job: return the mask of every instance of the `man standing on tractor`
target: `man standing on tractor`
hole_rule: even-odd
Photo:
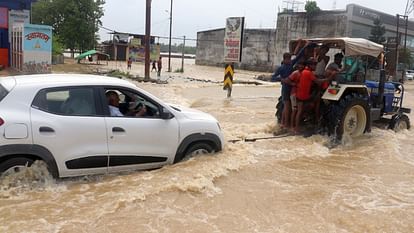
[[[292,61],[291,56],[293,56],[289,53],[283,53],[283,60],[281,66],[276,70],[272,76],[272,81],[281,81],[287,79],[294,70],[294,66],[301,58],[304,54],[304,50],[308,47],[310,43],[306,42],[305,46],[299,50],[296,56]],[[291,105],[290,96],[291,90],[291,86],[283,81],[282,86],[281,93],[282,99],[284,106],[282,114],[281,127],[284,128],[289,128],[290,123]],[[303,44],[301,40],[296,46],[295,53]]]
[[[293,130],[295,127],[295,123],[297,111],[297,101],[296,97],[297,87],[298,84],[300,79],[301,73],[305,67],[305,62],[301,61],[299,61],[296,66],[297,70],[294,71],[289,77],[289,78],[282,80],[282,82],[291,86],[290,101],[291,101],[292,111],[290,119],[290,126]]]
[[[301,73],[299,81],[297,85],[296,96],[298,108],[296,116],[295,125],[295,131],[294,129],[295,134],[300,132],[299,129],[300,123],[302,119],[304,109],[304,105],[312,102],[313,100],[311,94],[312,83],[315,83],[319,85],[325,82],[330,82],[337,73],[333,73],[329,76],[325,78],[321,79],[316,77],[313,72],[315,69],[317,64],[317,60],[313,58],[309,58],[305,63],[305,69]],[[319,113],[315,108],[315,114]],[[320,116],[316,116],[316,119],[319,120],[318,117]],[[315,103],[314,104],[315,107]]]
[[[327,75],[328,75],[333,72],[341,72],[342,68],[342,61],[343,57],[342,53],[336,53],[334,56],[334,62],[330,63],[327,67],[325,73]]]

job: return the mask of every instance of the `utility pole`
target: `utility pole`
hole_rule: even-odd
[[[184,36],[183,46],[182,51],[182,60],[181,71],[184,72],[184,65],[185,51],[185,46],[186,36]]]
[[[153,0],[146,0],[146,25],[145,44],[145,80],[149,80],[150,78],[150,49],[151,25],[151,1]]]
[[[404,35],[404,45],[403,49],[404,57],[404,63],[406,64],[407,62],[405,58],[406,50],[407,33],[408,23],[408,16],[406,15],[402,15],[398,14],[396,15],[397,21],[397,29],[396,34],[397,38],[396,53],[395,63],[396,69],[395,67],[396,76],[397,78],[399,60],[400,46],[402,35],[402,31],[400,34],[399,28],[400,30],[400,26],[405,26]],[[402,72],[401,81],[404,84],[405,72]],[[402,25],[401,24],[401,19],[404,20]],[[404,70],[406,69],[404,66]]]
[[[172,29],[172,14],[173,4],[173,0],[171,0],[170,7],[170,21],[169,38],[169,47],[168,64],[168,72],[171,72],[171,45]]]

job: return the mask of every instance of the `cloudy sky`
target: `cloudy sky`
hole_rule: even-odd
[[[172,37],[181,37],[185,36],[191,39],[195,39],[198,31],[220,28],[224,27],[226,18],[233,16],[244,16],[246,20],[246,28],[275,28],[277,15],[277,12],[286,6],[285,0],[173,0],[173,24]],[[103,26],[117,31],[141,34],[145,34],[145,0],[106,0],[104,17],[102,18]],[[317,0],[317,4],[321,9],[326,10],[333,9],[336,1],[336,9],[345,9],[347,4],[353,3],[394,15],[398,13],[403,14],[406,6],[407,0],[333,0]],[[167,37],[169,36],[169,18],[170,0],[152,0],[152,35]],[[101,30],[100,35],[102,40],[111,39],[105,30]],[[414,17],[412,13],[410,18]],[[175,42],[180,43],[180,41],[172,41]],[[304,2],[306,0],[298,0]]]

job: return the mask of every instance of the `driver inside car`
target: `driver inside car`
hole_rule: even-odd
[[[127,112],[126,111],[125,115],[120,111],[119,107],[120,103],[120,99],[118,93],[114,91],[111,90],[106,92],[106,95],[109,107],[110,112],[110,116],[116,116],[114,117],[125,116],[134,116],[139,117],[144,116],[147,112],[147,110],[145,104],[140,102],[130,102],[130,105]]]
[[[146,105],[144,103],[140,102],[130,102],[129,107],[129,112],[132,113],[133,116],[141,117],[146,115],[147,111]]]

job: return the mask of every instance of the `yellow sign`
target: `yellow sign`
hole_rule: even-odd
[[[224,81],[224,85],[223,89],[228,91],[227,97],[230,97],[231,95],[233,81],[234,71],[234,65],[232,64],[226,64],[225,69]]]

